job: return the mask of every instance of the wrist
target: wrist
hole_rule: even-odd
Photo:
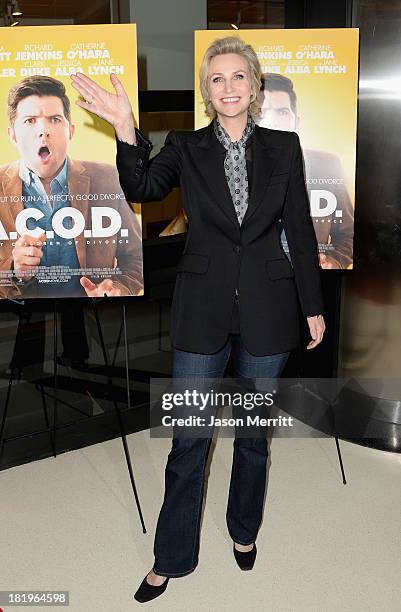
[[[136,141],[135,128],[134,123],[131,116],[130,118],[121,123],[115,123],[114,127],[116,135],[119,140],[127,143],[137,145]]]

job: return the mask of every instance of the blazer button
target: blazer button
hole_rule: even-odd
[[[143,162],[142,158],[138,158],[137,161],[137,166],[140,167],[142,166]]]
[[[241,252],[241,246],[239,245],[235,245],[233,248],[234,252],[239,253]]]

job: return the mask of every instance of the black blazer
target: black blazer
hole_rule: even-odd
[[[299,344],[299,315],[297,294],[304,317],[321,314],[323,309],[316,241],[305,184],[300,143],[296,133],[272,130],[256,126],[251,142],[252,178],[248,208],[241,226],[238,222],[224,171],[225,150],[216,137],[211,123],[207,127],[191,132],[170,131],[161,152],[149,161],[151,143],[136,129],[138,146],[117,141],[117,165],[121,186],[128,201],[141,203],[163,199],[174,187],[181,187],[183,206],[190,222],[183,256],[179,263],[171,316],[171,339],[173,347],[190,352],[211,354],[222,348],[228,336],[236,291],[238,292],[241,336],[247,350],[257,356],[289,351]],[[287,237],[292,265],[285,254],[280,241],[278,225],[280,218]]]

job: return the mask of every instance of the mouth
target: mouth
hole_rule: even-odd
[[[226,104],[233,104],[239,102],[240,98],[241,97],[224,97],[226,98],[222,98],[221,101]]]
[[[50,157],[51,155],[51,153],[48,147],[46,146],[41,146],[38,152],[39,157],[41,158],[42,162],[46,163]]]

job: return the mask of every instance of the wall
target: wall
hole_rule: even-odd
[[[139,89],[144,90],[188,90],[194,88],[193,69],[193,59],[194,55],[193,42],[194,37],[193,30],[207,28],[207,0],[151,0],[130,0],[130,21],[136,23],[138,28]]]

